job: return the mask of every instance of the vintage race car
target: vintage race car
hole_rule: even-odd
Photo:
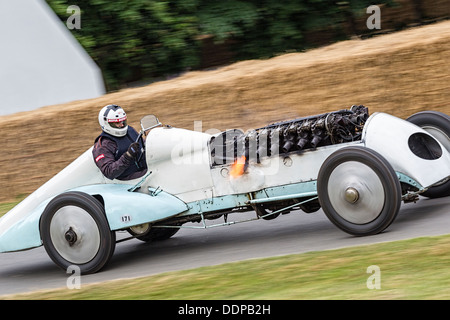
[[[188,227],[208,228],[261,219],[269,220],[298,208],[309,214],[322,208],[331,222],[344,231],[355,236],[362,236],[380,233],[394,221],[402,201],[416,201],[420,194],[429,197],[450,196],[450,117],[443,113],[428,111],[418,113],[405,120],[383,113],[370,114],[365,106],[353,106],[348,109],[276,123],[244,132],[236,129],[212,133],[194,131],[163,125],[152,114],[141,119],[141,134],[145,136],[145,155],[148,166],[146,175],[138,179],[127,181],[106,179],[96,166],[90,149],[30,195],[0,219],[0,253],[29,249],[43,245],[51,259],[64,270],[75,264],[85,274],[99,271],[110,260],[116,245],[116,231],[127,230],[133,238],[145,241],[155,241],[169,238],[187,223],[197,222]],[[237,217],[243,211],[252,211],[256,213],[253,219]],[[206,220],[224,218],[223,222],[212,224]],[[228,216],[231,212],[237,218],[229,222]]]

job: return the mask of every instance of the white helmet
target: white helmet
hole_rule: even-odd
[[[125,111],[121,107],[117,105],[112,104],[104,107],[100,110],[98,118],[99,119],[99,123],[103,131],[114,136],[119,137],[126,136],[128,128],[127,121],[127,117]]]

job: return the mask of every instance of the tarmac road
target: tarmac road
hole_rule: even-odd
[[[115,253],[107,267],[100,272],[92,275],[82,276],[80,285],[116,279],[144,276],[169,271],[179,270],[219,264],[248,259],[339,248],[343,247],[450,233],[450,197],[439,199],[422,199],[416,203],[403,204],[397,218],[392,225],[381,234],[367,237],[353,237],[336,228],[326,217],[322,210],[312,214],[306,214],[301,211],[295,211],[271,221],[262,220],[208,229],[183,229],[170,239],[164,241],[147,244],[135,239],[117,244]],[[58,268],[47,255],[42,246],[28,251],[0,254],[0,295],[54,288],[65,288],[69,274]],[[228,221],[254,217],[254,212],[229,215]],[[120,232],[117,239],[127,237],[128,233]],[[224,220],[207,221],[216,224]],[[187,224],[191,226],[200,226],[200,224]]]

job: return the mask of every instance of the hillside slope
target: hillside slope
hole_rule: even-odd
[[[93,99],[46,107],[31,112],[14,114],[4,118],[3,152],[0,158],[0,181],[3,187],[0,196],[0,201],[10,200],[19,194],[32,192],[91,146],[100,131],[97,120],[98,111],[106,104],[113,103],[123,106],[128,113],[130,124],[136,127],[141,116],[150,113],[155,113],[163,123],[190,129],[194,129],[194,121],[202,121],[203,130],[235,128],[247,129],[265,125],[271,122],[330,111],[348,107],[354,104],[363,104],[369,107],[370,112],[383,111],[403,118],[422,110],[437,110],[450,114],[450,20],[439,23],[365,40],[351,40],[302,53],[291,53],[271,59],[241,62],[212,71],[190,72],[178,78],[153,84],[143,87],[124,90]]]

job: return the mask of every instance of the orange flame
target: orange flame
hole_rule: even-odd
[[[236,160],[232,166],[231,169],[230,173],[231,177],[236,178],[240,176],[244,173],[246,158],[245,156],[242,156]]]

